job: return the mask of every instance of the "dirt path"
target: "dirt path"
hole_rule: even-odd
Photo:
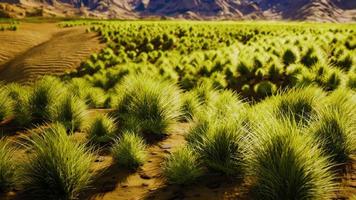
[[[48,74],[58,75],[68,70],[78,67],[80,63],[93,53],[98,51],[105,46],[100,43],[99,39],[95,33],[86,33],[85,27],[79,27],[62,29],[53,24],[21,24],[19,30],[14,32],[6,31],[0,33],[0,79],[8,82],[15,81],[23,83],[28,83],[43,75]]]

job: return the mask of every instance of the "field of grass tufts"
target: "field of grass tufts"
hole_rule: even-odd
[[[108,199],[119,197],[146,199],[173,199],[178,196],[187,199],[228,199],[226,195],[234,199],[298,200],[351,199],[354,194],[354,180],[349,178],[355,176],[356,136],[356,26],[351,24],[336,24],[237,22],[154,22],[82,21],[68,21],[59,23],[60,27],[86,26],[88,32],[96,32],[106,46],[99,54],[93,54],[76,69],[60,77],[45,76],[31,85],[22,85],[15,83],[0,83],[0,192],[4,197],[10,192],[27,198],[64,200],[83,199]]]

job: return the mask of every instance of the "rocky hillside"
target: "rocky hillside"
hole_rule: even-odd
[[[153,17],[203,19],[275,19],[298,20],[325,21],[356,21],[356,1],[350,0],[0,0],[0,16],[5,17],[47,16],[59,16],[63,17],[74,16],[94,17],[103,18],[140,18]]]

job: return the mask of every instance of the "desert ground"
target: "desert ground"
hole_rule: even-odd
[[[0,49],[0,79],[7,81],[15,81],[23,83],[35,80],[39,77],[49,73],[57,75],[62,74],[63,72],[71,70],[79,66],[80,62],[88,58],[91,54],[99,51],[103,46],[96,35],[92,33],[87,34],[85,28],[81,27],[63,30],[56,25],[56,23],[42,23],[36,24],[26,23],[21,25],[21,30],[15,32],[5,31],[0,33],[0,39],[2,42]]]

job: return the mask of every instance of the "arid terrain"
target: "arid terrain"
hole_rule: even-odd
[[[14,32],[5,31],[0,33],[1,46],[0,47],[0,79],[6,81],[15,81],[23,83],[34,80],[40,76],[47,74],[56,74],[58,75],[75,68],[84,60],[89,57],[92,53],[98,52],[103,46],[100,42],[96,34],[92,33],[86,33],[85,28],[81,27],[63,30],[57,27],[55,23],[49,24],[45,23],[37,24],[26,23],[21,26],[21,30]]]
[[[260,142],[257,136],[265,132],[254,128],[264,123],[291,128],[277,133],[294,142],[286,130],[314,134],[327,110],[339,106],[336,122],[341,126],[321,129],[329,134],[341,134],[347,142],[340,144],[336,141],[329,146],[344,145],[345,149],[346,161],[328,161],[335,154],[310,154],[310,159],[328,160],[318,166],[311,165],[326,174],[331,170],[338,187],[321,181],[326,186],[333,200],[353,200],[356,196],[356,168],[355,151],[352,140],[355,136],[355,95],[356,51],[355,25],[345,24],[258,22],[249,23],[221,22],[189,22],[71,21],[52,23],[45,21],[41,23],[20,22],[15,30],[0,31],[0,71],[1,91],[11,99],[11,104],[3,103],[5,98],[1,99],[0,110],[11,107],[8,112],[0,112],[0,142],[9,141],[16,149],[13,158],[16,163],[27,162],[36,151],[23,145],[28,138],[39,133],[49,134],[46,129],[56,123],[63,123],[65,136],[71,144],[77,144],[90,154],[94,158],[89,170],[93,180],[88,187],[74,195],[76,199],[105,200],[186,200],[250,199],[255,191],[253,187],[259,179],[249,174],[229,174],[230,167],[237,171],[234,165],[211,167],[205,159],[222,159],[227,153],[223,150],[228,146],[228,151],[241,151],[229,147],[230,143],[211,147],[211,152],[206,153],[207,146],[220,142],[219,138],[210,143],[195,143],[199,138],[188,139],[196,131],[208,131],[198,126],[204,123],[212,129],[221,127],[222,132],[209,132],[208,136],[231,130],[243,135],[235,143],[247,140]],[[145,142],[147,158],[138,168],[118,167],[111,148],[120,141],[111,136],[104,142],[88,135],[96,118],[103,115],[117,127],[103,126],[108,135],[111,128],[118,138],[128,133],[122,130],[136,131]],[[191,183],[177,184],[167,175],[165,164],[174,151],[190,145],[197,152],[201,153],[204,159],[197,161],[204,172]],[[301,19],[316,21],[350,21],[354,14],[351,8],[347,11],[330,8],[328,4],[314,4],[306,7],[302,6],[295,16],[292,11],[289,15]],[[21,180],[21,184],[13,186],[4,194],[0,193],[0,199],[9,200],[35,199],[24,192]],[[307,146],[310,136],[295,134],[296,138],[305,139],[306,143],[287,143],[286,153],[298,148],[298,144],[306,146],[305,157],[309,159],[309,152],[319,151],[319,146]],[[158,13],[171,13],[176,4],[163,6],[146,4]],[[273,109],[283,109],[281,102],[287,98],[287,104],[298,105],[286,110],[291,116]],[[285,18],[270,11],[261,11],[258,15],[278,19]],[[193,16],[202,19],[210,16],[185,12],[182,17]],[[241,12],[223,4],[226,9],[243,17]],[[260,147],[252,143],[245,151]],[[236,155],[226,158],[238,162],[246,162],[235,159]],[[228,123],[227,119],[242,126],[234,129],[234,123]],[[325,14],[323,6],[327,7],[331,14]],[[95,146],[95,150],[85,150],[90,145]],[[51,193],[51,189],[42,185],[45,191]],[[312,116],[304,121],[304,113]],[[290,167],[300,166],[290,161]],[[63,99],[76,99],[71,103]],[[339,103],[334,95],[340,95]],[[154,112],[160,109],[158,118]],[[161,104],[157,99],[168,101]],[[171,108],[179,114],[170,113]],[[147,92],[142,96],[134,94]],[[252,134],[248,137],[241,132]],[[303,112],[299,116],[293,112]],[[215,112],[223,117],[214,116]],[[125,95],[134,97],[125,99]],[[313,111],[303,113],[308,109]]]

